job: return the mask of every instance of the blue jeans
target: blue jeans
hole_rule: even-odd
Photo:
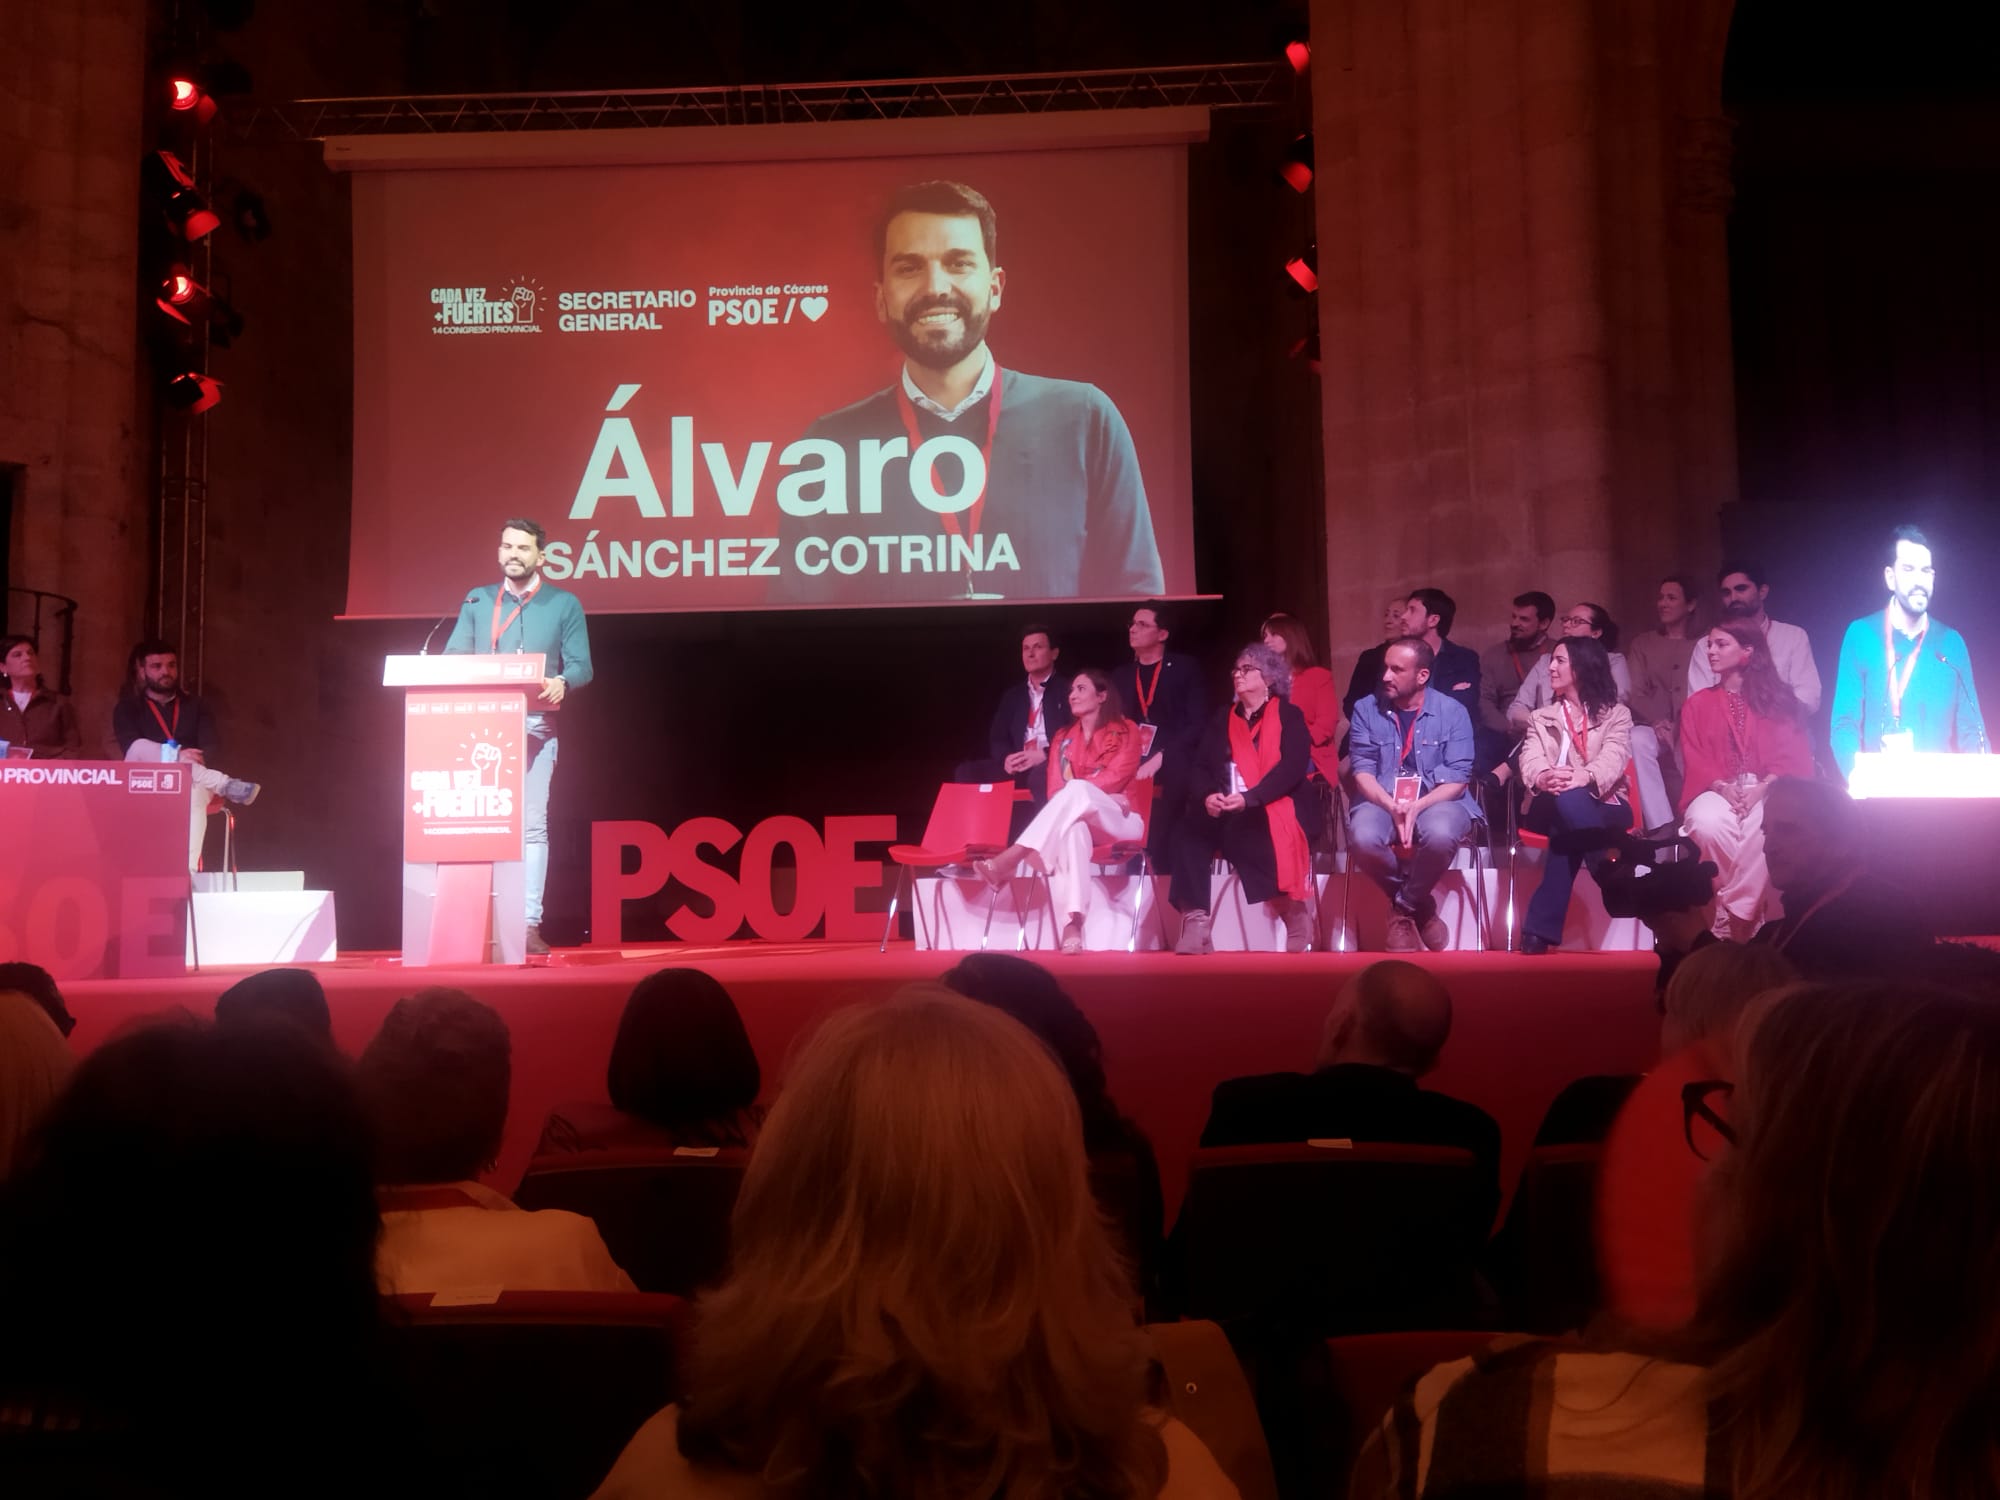
[[[1349,855],[1387,895],[1398,913],[1414,917],[1427,915],[1433,905],[1432,890],[1451,865],[1458,848],[1466,841],[1473,824],[1472,807],[1462,797],[1425,808],[1415,818],[1412,853],[1401,859],[1394,844],[1395,825],[1389,811],[1372,802],[1358,801],[1351,804],[1349,816]]]
[[[1549,845],[1541,883],[1529,901],[1522,930],[1553,945],[1559,945],[1578,867],[1595,863],[1614,841],[1614,834],[1630,827],[1632,810],[1624,801],[1601,802],[1580,786],[1551,797],[1546,793],[1535,796],[1523,826],[1548,837]]]
[[[537,927],[542,920],[544,892],[549,863],[547,811],[552,781],[558,757],[556,726],[546,714],[528,714],[526,724],[527,769],[524,781],[524,807],[523,812],[526,922]]]

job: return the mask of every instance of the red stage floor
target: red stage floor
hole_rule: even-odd
[[[841,1005],[888,996],[899,985],[943,973],[955,956],[898,946],[879,956],[873,946],[740,944],[566,951],[538,968],[405,970],[392,958],[356,957],[317,967],[332,1002],[337,1042],[351,1055],[359,1053],[395,999],[429,984],[461,986],[499,1008],[513,1032],[514,1100],[495,1183],[510,1187],[524,1168],[547,1108],[562,1100],[604,1097],[604,1063],[625,996],[638,977],[660,966],[696,966],[714,973],[735,996],[765,1071],[767,1096],[782,1080],[787,1049],[814,1019]],[[1040,955],[1090,1016],[1102,1037],[1112,1095],[1155,1141],[1171,1206],[1177,1203],[1214,1083],[1241,1074],[1311,1066],[1326,1009],[1339,983],[1376,955],[1219,955],[1198,959],[1162,954]],[[1640,1071],[1654,1061],[1657,1039],[1650,954],[1516,956],[1447,953],[1422,959],[1449,983],[1455,1002],[1455,1030],[1430,1085],[1479,1104],[1500,1120],[1505,1142],[1504,1180],[1511,1185],[1542,1113],[1561,1086],[1586,1073]],[[217,970],[179,980],[144,983],[83,981],[64,987],[79,1022],[73,1043],[85,1050],[134,1017],[173,1005],[208,1014],[215,996],[245,970]]]

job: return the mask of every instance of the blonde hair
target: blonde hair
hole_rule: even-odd
[[[1762,993],[1794,983],[1800,978],[1797,967],[1775,946],[1720,942],[1698,947],[1681,961],[1667,987],[1661,1009],[1680,1046],[1719,1036],[1735,1024],[1751,1001]]]
[[[1166,1448],[1147,1410],[1148,1352],[1131,1315],[1134,1292],[1090,1194],[1077,1107],[1069,1084],[1044,1045],[1011,1017],[932,985],[832,1015],[803,1049],[757,1145],[735,1213],[731,1276],[699,1303],[678,1441],[687,1459],[755,1473],[777,1494],[807,1496],[1154,1496],[1166,1480]]]
[[[61,1091],[74,1063],[62,1034],[40,1005],[22,991],[0,991],[0,1180],[7,1177],[20,1160],[27,1137]]]

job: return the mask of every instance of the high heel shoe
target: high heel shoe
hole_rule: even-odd
[[[1073,920],[1065,929],[1059,941],[1059,951],[1068,954],[1085,952],[1082,922]]]
[[[997,890],[1006,883],[1006,876],[1000,872],[994,859],[986,858],[973,861],[973,869],[989,886]]]

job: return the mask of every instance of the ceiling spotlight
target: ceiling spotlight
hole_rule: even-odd
[[[1316,247],[1309,247],[1304,255],[1293,257],[1286,262],[1284,269],[1301,290],[1307,293],[1317,292],[1319,283],[1316,270]]]
[[[186,74],[177,74],[169,79],[169,104],[173,111],[194,121],[197,126],[205,126],[213,120],[218,111],[217,101],[199,82]]]
[[[1295,73],[1302,75],[1307,71],[1310,62],[1311,52],[1309,43],[1302,39],[1295,39],[1286,43],[1283,49],[1286,58]]]
[[[1280,177],[1297,192],[1303,194],[1311,187],[1315,173],[1313,135],[1306,133],[1295,138],[1288,148],[1279,170]]]
[[[163,313],[189,328],[206,324],[211,342],[218,347],[226,347],[243,332],[244,321],[229,303],[196,281],[186,266],[175,265],[163,279],[156,292],[155,303]]]
[[[179,158],[169,151],[156,151],[151,162],[165,196],[164,213],[167,221],[178,235],[191,242],[202,238],[218,227],[221,221],[207,203]]]
[[[202,413],[217,405],[221,398],[221,383],[204,374],[189,369],[170,378],[165,389],[165,398],[168,406],[191,415]]]

